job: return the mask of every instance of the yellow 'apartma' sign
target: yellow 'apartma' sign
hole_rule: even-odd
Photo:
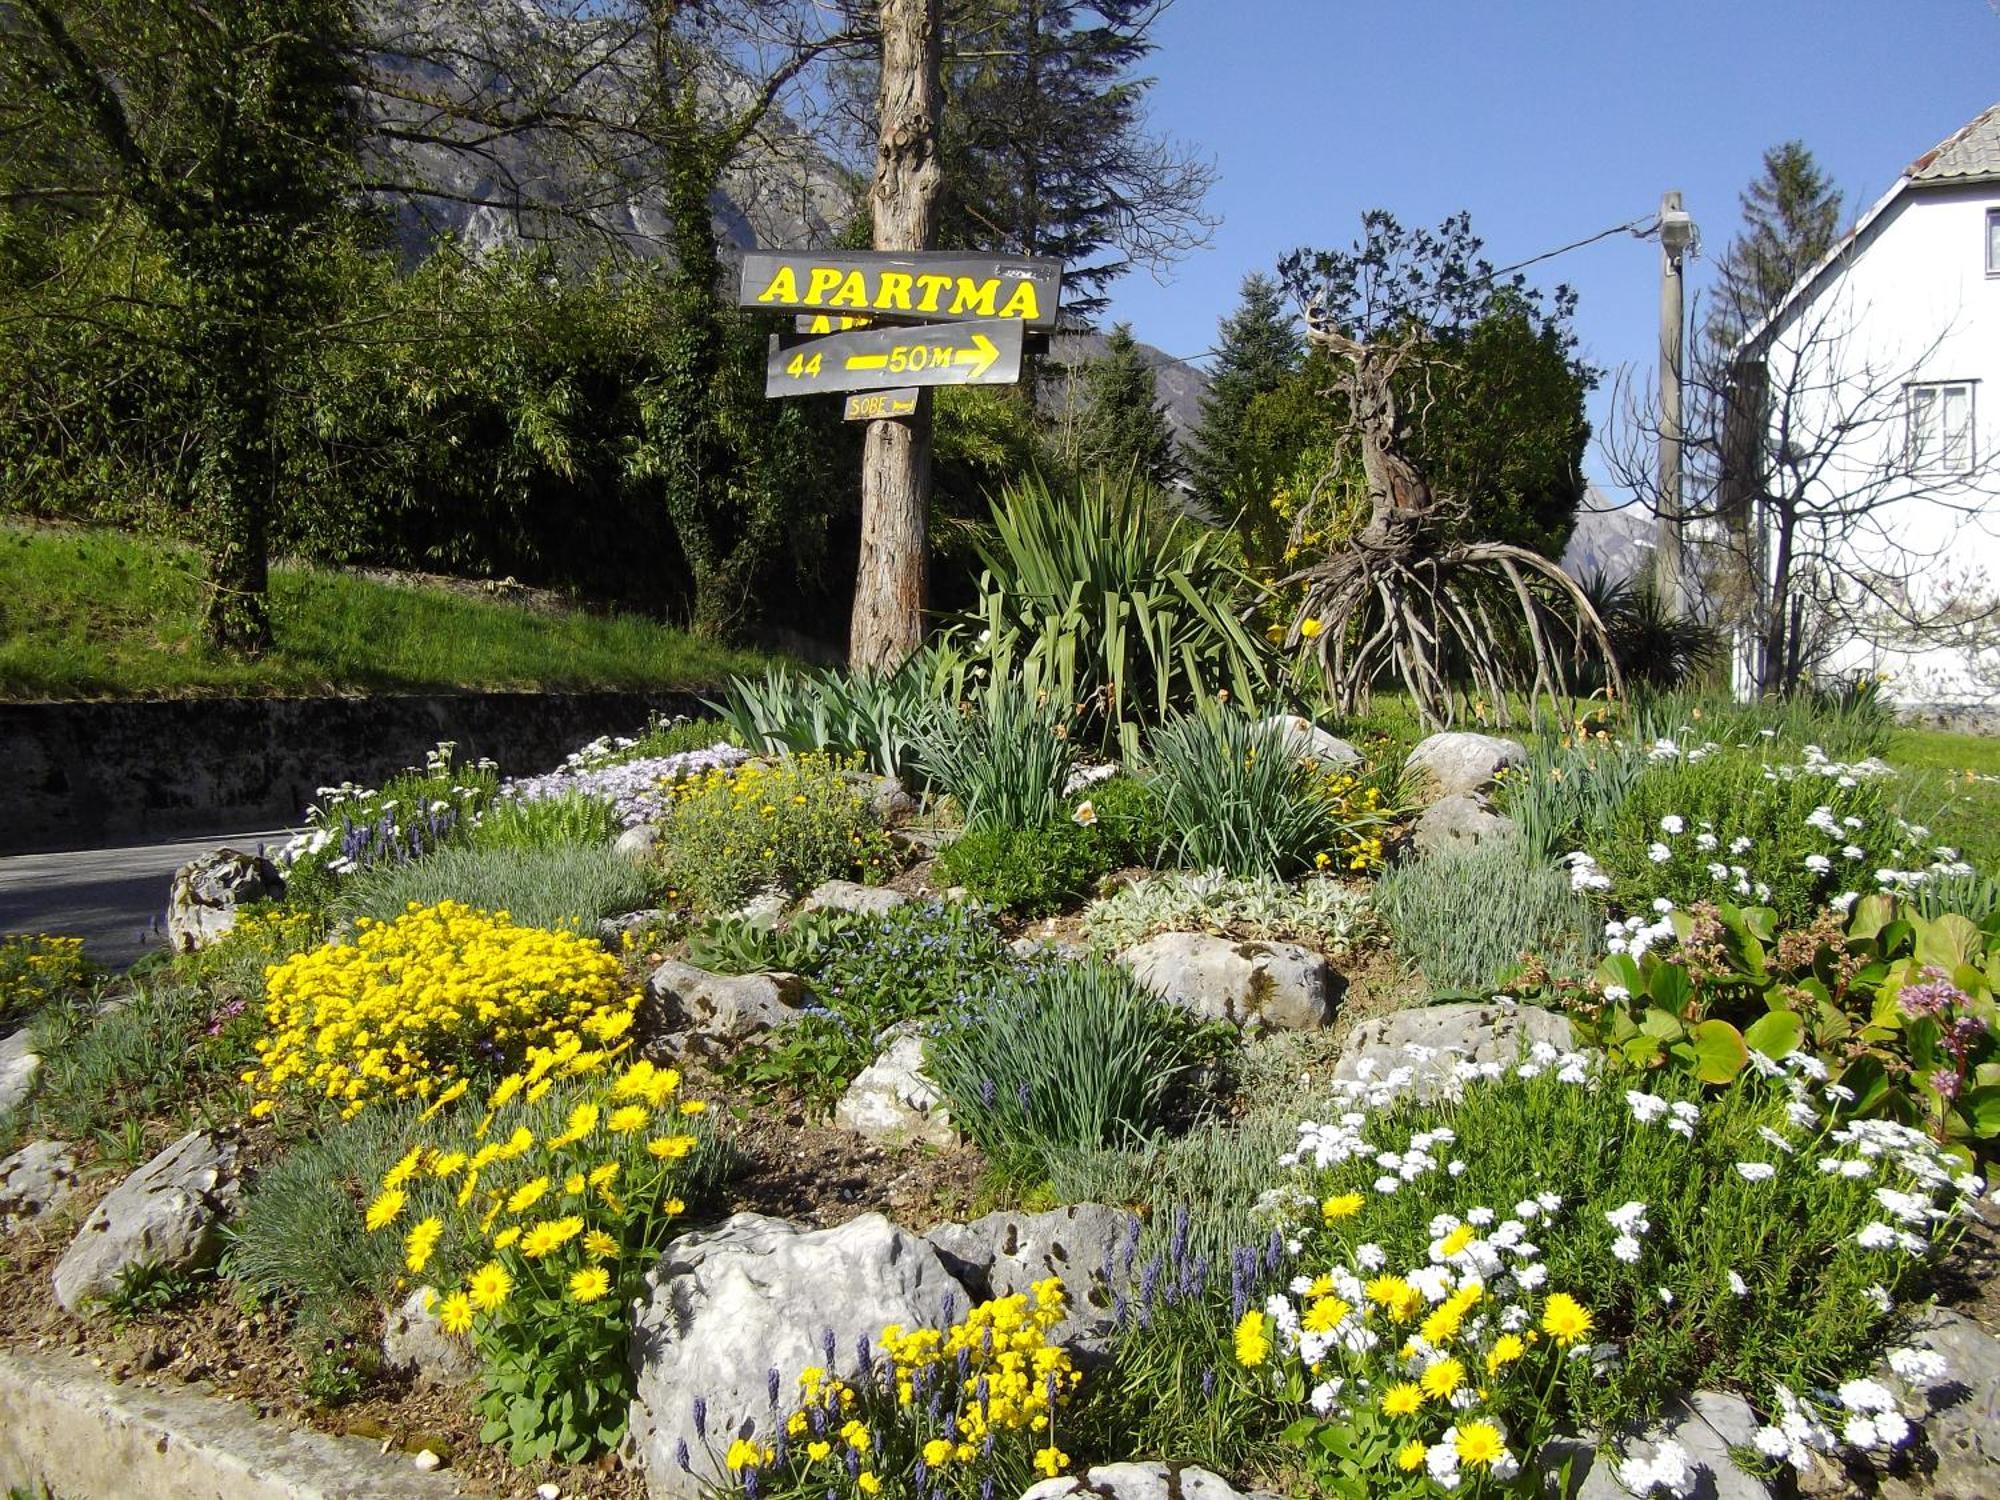
[[[740,307],[790,312],[820,312],[866,316],[885,321],[962,321],[998,318],[1016,320],[1033,329],[1054,327],[1060,291],[1061,262],[1038,258],[1002,258],[936,254],[851,253],[836,255],[752,253],[745,256],[739,288]]]

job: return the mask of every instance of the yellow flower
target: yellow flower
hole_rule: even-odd
[[[463,1151],[454,1150],[435,1157],[430,1168],[433,1177],[439,1180],[447,1180],[466,1165],[468,1158]]]
[[[1441,1400],[1449,1398],[1463,1383],[1466,1373],[1464,1364],[1456,1358],[1447,1357],[1434,1362],[1424,1370],[1420,1378],[1421,1389],[1428,1395]]]
[[[1351,1192],[1327,1198],[1321,1206],[1323,1217],[1329,1225],[1359,1213],[1365,1205],[1364,1195],[1358,1192]]]
[[[502,1250],[512,1247],[522,1236],[522,1229],[519,1224],[508,1226],[492,1238],[493,1249]]]
[[[1385,1414],[1393,1416],[1409,1415],[1417,1411],[1422,1405],[1425,1398],[1423,1390],[1414,1383],[1405,1381],[1388,1388],[1381,1400],[1381,1409]]]
[[[1413,1472],[1425,1466],[1428,1450],[1425,1444],[1418,1440],[1412,1440],[1400,1448],[1395,1456],[1398,1468],[1406,1472]]]
[[[678,1160],[689,1154],[697,1143],[697,1137],[690,1135],[654,1138],[647,1143],[647,1151],[658,1160]]]
[[[380,1193],[367,1209],[364,1221],[367,1232],[378,1231],[394,1221],[404,1206],[407,1196],[401,1188],[389,1188]]]
[[[948,1438],[935,1438],[923,1445],[922,1454],[925,1463],[934,1469],[948,1465],[952,1456],[954,1445]]]
[[[407,1268],[412,1272],[423,1272],[443,1231],[443,1224],[438,1216],[430,1216],[418,1222],[411,1230],[406,1240],[405,1261]]]
[[[768,1462],[775,1456],[773,1450],[759,1445],[754,1441],[739,1437],[733,1441],[725,1457],[726,1466],[732,1471],[740,1471],[746,1468],[754,1468]]]
[[[568,1290],[573,1300],[579,1303],[590,1303],[603,1297],[609,1291],[609,1277],[602,1268],[591,1267],[574,1272],[568,1280]]]
[[[650,1110],[644,1105],[634,1104],[621,1107],[612,1113],[607,1128],[614,1133],[629,1133],[644,1129],[650,1121]]]
[[[1457,1430],[1453,1448],[1462,1463],[1484,1467],[1492,1465],[1506,1454],[1504,1439],[1498,1429],[1489,1422],[1477,1421],[1462,1425]]]
[[[1525,1352],[1525,1343],[1518,1335],[1507,1333],[1500,1336],[1486,1355],[1485,1364],[1489,1374],[1495,1373],[1506,1365],[1520,1359]]]
[[[1447,1260],[1463,1252],[1472,1244],[1476,1237],[1476,1231],[1471,1225],[1460,1225],[1449,1232],[1442,1241],[1439,1247],[1439,1254]]]
[[[509,1213],[518,1215],[531,1207],[545,1195],[550,1185],[547,1176],[540,1176],[522,1185],[513,1192],[506,1201],[506,1208]]]
[[[871,1444],[871,1435],[866,1426],[858,1420],[848,1420],[840,1430],[840,1437],[856,1454],[864,1454],[868,1452]]]
[[[473,1306],[481,1311],[492,1311],[504,1305],[514,1285],[509,1273],[498,1262],[490,1262],[473,1273],[468,1285],[469,1299]]]
[[[1331,1332],[1344,1321],[1352,1310],[1350,1304],[1336,1296],[1322,1296],[1311,1304],[1302,1322],[1304,1329],[1309,1332],[1324,1333]]]
[[[686,1116],[697,1116],[706,1112],[710,1106],[707,1100],[689,1100],[682,1102],[679,1107],[682,1114]]]
[[[1298,632],[1303,639],[1310,640],[1317,637],[1323,630],[1322,622],[1311,616],[1299,621]]]
[[[806,1451],[810,1462],[818,1462],[826,1460],[830,1455],[832,1450],[830,1444],[822,1440],[816,1440],[808,1443]]]
[[[383,1179],[383,1187],[392,1189],[401,1187],[418,1169],[422,1159],[423,1147],[414,1147],[390,1169]]]
[[[1263,1364],[1270,1354],[1271,1342],[1265,1326],[1265,1315],[1256,1309],[1245,1313],[1235,1326],[1233,1337],[1234,1351],[1238,1363],[1248,1369]]]
[[[473,1320],[473,1309],[469,1298],[464,1291],[455,1291],[443,1300],[438,1312],[439,1325],[446,1334],[462,1335],[470,1330]]]
[[[1457,1307],[1447,1303],[1436,1308],[1421,1322],[1420,1331],[1423,1338],[1431,1344],[1441,1346],[1456,1336],[1461,1328],[1463,1315]]]
[[[879,1493],[881,1486],[879,1478],[871,1471],[862,1470],[856,1478],[856,1484],[863,1494],[872,1495]]]
[[[1561,1345],[1567,1347],[1588,1335],[1593,1325],[1592,1314],[1568,1294],[1559,1292],[1550,1296],[1545,1303],[1540,1327]]]
[[[592,1230],[585,1235],[584,1244],[586,1252],[594,1258],[603,1259],[615,1257],[619,1251],[618,1242],[602,1230]]]
[[[1060,1451],[1053,1443],[1036,1451],[1034,1459],[1034,1468],[1040,1473],[1049,1478],[1055,1478],[1066,1471],[1070,1462],[1070,1456]]]
[[[566,1176],[563,1187],[564,1193],[569,1196],[576,1196],[582,1194],[586,1188],[586,1180],[582,1172],[572,1172]]]

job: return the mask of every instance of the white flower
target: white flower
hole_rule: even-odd
[[[1684,831],[1685,825],[1684,821],[1680,815],[1669,814],[1660,818],[1659,825],[1661,831],[1669,835],[1678,835]]]
[[[1659,1299],[1663,1304],[1671,1306],[1675,1300],[1674,1295],[1670,1289],[1664,1286],[1656,1287],[1656,1292]]]
[[[1727,1282],[1732,1293],[1739,1297],[1748,1295],[1749,1288],[1747,1282],[1737,1271],[1732,1268],[1727,1272]]]
[[[1734,855],[1740,855],[1750,851],[1754,846],[1754,842],[1749,836],[1739,836],[1731,841],[1728,847],[1730,853]]]
[[[1736,1162],[1735,1169],[1744,1180],[1754,1183],[1768,1181],[1776,1176],[1776,1167],[1771,1163],[1753,1161]]]
[[[1647,1205],[1639,1201],[1628,1201],[1617,1209],[1605,1211],[1604,1217],[1613,1228],[1624,1234],[1643,1235],[1649,1231],[1650,1224],[1646,1217]]]
[[[1857,1378],[1842,1383],[1835,1392],[1841,1405],[1850,1412],[1864,1414],[1892,1410],[1896,1404],[1894,1396],[1886,1387],[1871,1379]]]
[[[1620,1234],[1614,1241],[1612,1248],[1613,1255],[1622,1262],[1629,1264],[1636,1263],[1640,1258],[1642,1250],[1639,1240],[1628,1234]]]
[[[1647,858],[1656,864],[1668,862],[1672,857],[1672,852],[1668,846],[1656,841],[1649,844],[1647,848]]]
[[[1355,1264],[1360,1270],[1372,1272],[1379,1270],[1386,1264],[1387,1256],[1383,1247],[1373,1243],[1367,1243],[1357,1248],[1354,1255]]]
[[[1710,852],[1718,848],[1718,839],[1712,832],[1704,831],[1697,835],[1696,842],[1698,848],[1705,852]]]
[[[1664,915],[1670,913],[1675,910],[1675,905],[1670,899],[1663,897],[1656,897],[1652,903],[1652,908],[1656,913]]]
[[[1373,1190],[1380,1194],[1389,1195],[1394,1194],[1400,1186],[1400,1179],[1392,1175],[1384,1175],[1376,1179],[1373,1184]]]
[[[1856,1240],[1863,1248],[1871,1250],[1887,1250],[1895,1247],[1897,1243],[1897,1233],[1892,1227],[1884,1223],[1877,1221],[1864,1226],[1856,1235]]]
[[[1859,846],[1851,843],[1844,846],[1841,851],[1842,857],[1850,861],[1857,861],[1865,857],[1865,850]]]
[[[1879,1440],[1876,1424],[1869,1417],[1856,1415],[1849,1418],[1842,1428],[1842,1439],[1850,1446],[1864,1450],[1876,1447]]]
[[[1662,1116],[1668,1111],[1668,1101],[1659,1096],[1635,1090],[1627,1090],[1625,1098],[1637,1122],[1648,1125]]]
[[[1314,1388],[1309,1397],[1309,1404],[1317,1415],[1325,1418],[1333,1411],[1340,1391],[1344,1383],[1342,1379],[1336,1378],[1324,1382]]]
[[[1816,874],[1826,874],[1831,868],[1831,860],[1823,854],[1814,853],[1806,856],[1804,862],[1805,868],[1810,872]]]
[[[1515,1278],[1523,1289],[1531,1291],[1540,1287],[1547,1280],[1548,1270],[1547,1265],[1537,1262],[1519,1267],[1515,1273]]]
[[[1943,1357],[1935,1351],[1911,1347],[1902,1347],[1890,1351],[1887,1358],[1892,1371],[1900,1378],[1914,1385],[1928,1384],[1942,1377],[1946,1370],[1946,1363]]]
[[[1795,1154],[1795,1148],[1783,1135],[1767,1126],[1758,1126],[1758,1133],[1767,1143],[1784,1154]],[[1760,1055],[1753,1053],[1753,1057]]]
[[[1867,1288],[1864,1293],[1879,1311],[1886,1313],[1892,1310],[1893,1300],[1887,1289],[1878,1283]]]
[[[1678,1500],[1684,1500],[1690,1493],[1697,1475],[1693,1460],[1687,1450],[1669,1438],[1656,1444],[1653,1457],[1649,1459],[1627,1458],[1617,1466],[1617,1480],[1629,1492],[1642,1500],[1657,1488]]]

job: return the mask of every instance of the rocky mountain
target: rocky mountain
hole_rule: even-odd
[[[1615,502],[1594,484],[1588,486],[1560,564],[1574,578],[1600,577],[1616,581],[1632,577],[1649,564],[1652,556],[1654,521],[1641,505]]]

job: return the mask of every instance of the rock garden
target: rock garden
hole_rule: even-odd
[[[66,1356],[112,1384],[242,1406],[273,1427],[354,1437],[451,1494],[1024,1497],[1994,1495],[2000,1352],[1988,1159],[2000,1127],[2000,893],[1946,837],[1955,791],[1880,760],[1888,720],[1867,701],[1766,714],[1669,697],[1504,732],[1423,733],[1389,712],[1350,720],[1245,712],[1227,691],[1147,703],[1052,680],[1001,637],[876,680],[786,670],[732,684],[709,719],[583,747],[554,773],[512,779],[447,747],[383,788],[327,787],[285,849],[220,851],[176,880],[165,953],[114,979],[61,938],[11,937],[1,955],[0,1341],[16,1361]]]

